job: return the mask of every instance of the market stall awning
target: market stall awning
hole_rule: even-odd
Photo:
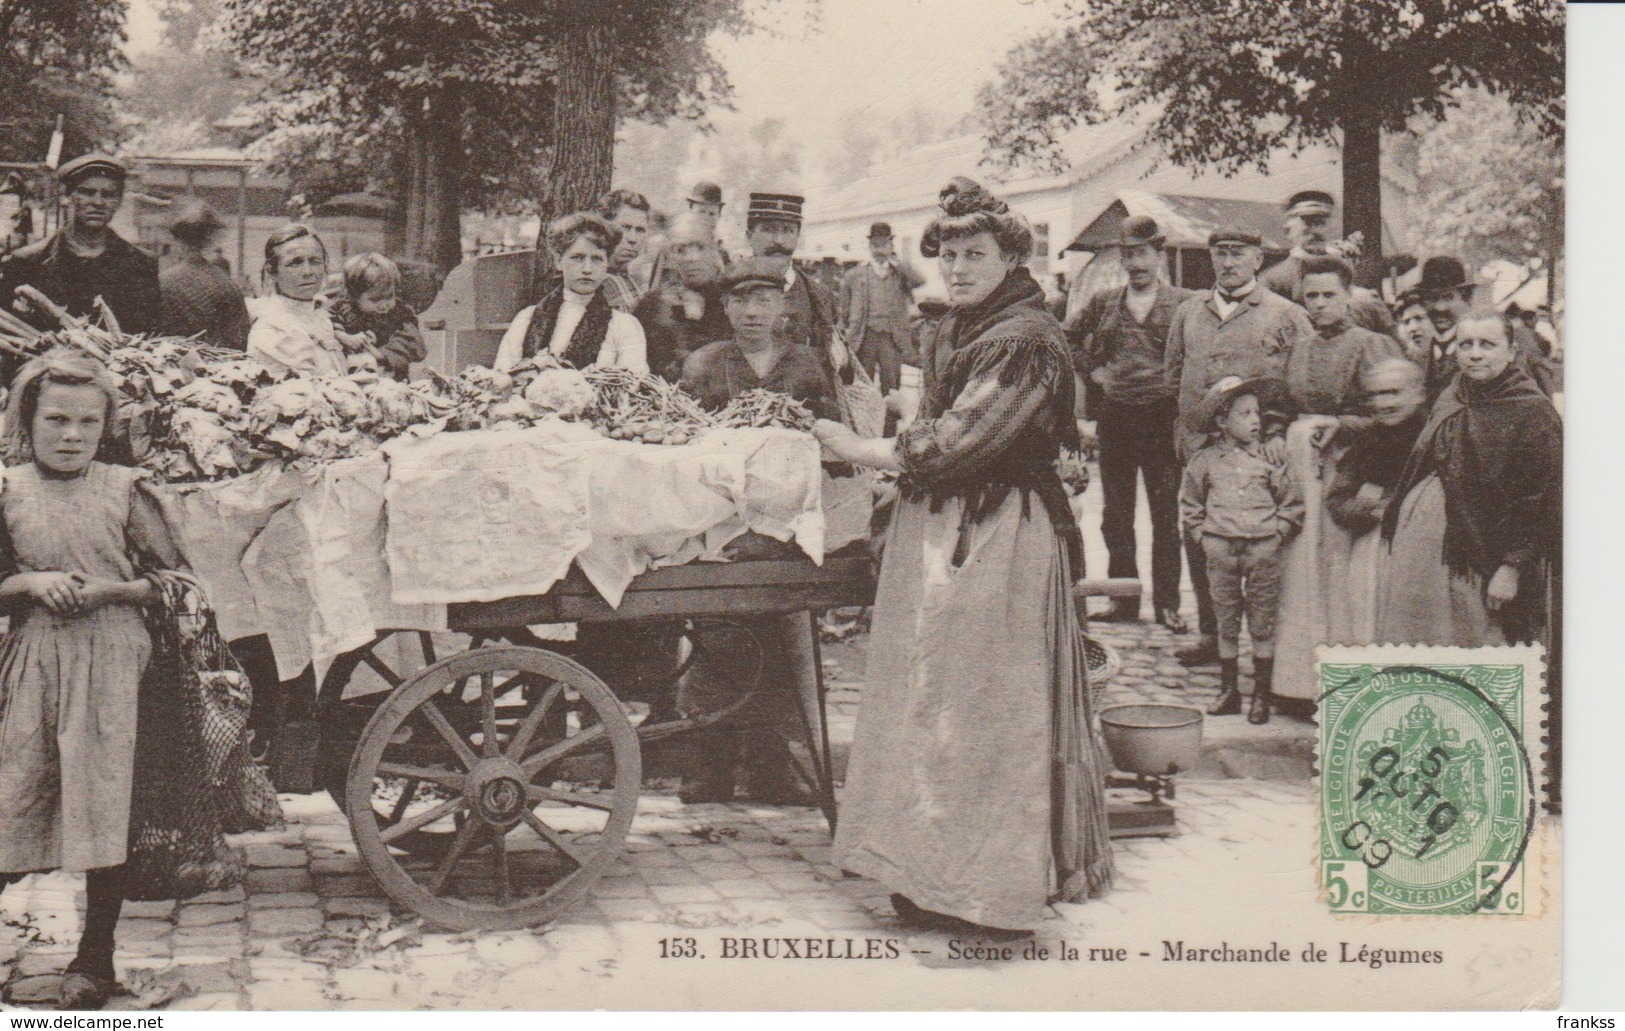
[[[1163,230],[1170,246],[1181,248],[1206,247],[1209,233],[1222,226],[1238,226],[1259,234],[1267,250],[1285,251],[1287,247],[1281,233],[1282,210],[1278,204],[1263,202],[1129,191],[1124,191],[1080,231],[1062,251],[1079,250],[1097,252],[1116,245],[1119,224],[1128,217],[1142,215],[1152,217]]]

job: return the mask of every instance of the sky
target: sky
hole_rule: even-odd
[[[766,117],[781,117],[812,154],[831,142],[838,117],[853,108],[875,111],[877,118],[890,118],[918,106],[940,111],[954,120],[970,112],[976,89],[989,78],[1010,47],[1053,22],[1062,0],[821,0],[754,0],[760,19],[771,31],[736,39],[720,35],[712,45],[735,85],[734,112],[713,111],[713,121],[723,126],[736,119],[750,125]],[[129,52],[137,54],[157,48],[161,25],[153,0],[130,0]]]

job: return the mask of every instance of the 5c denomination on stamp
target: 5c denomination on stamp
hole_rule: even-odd
[[[1538,871],[1529,870],[1528,853],[1539,798],[1542,665],[1537,647],[1464,649],[1368,646],[1319,649],[1320,878],[1328,905],[1335,913],[1523,915],[1538,907]]]

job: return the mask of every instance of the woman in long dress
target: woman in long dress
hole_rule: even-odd
[[[942,191],[941,212],[921,243],[926,257],[938,257],[953,306],[925,355],[925,391],[920,416],[896,439],[863,439],[839,423],[820,420],[814,431],[836,457],[901,473],[902,496],[887,539],[875,608],[871,656],[835,848],[840,865],[888,885],[900,917],[914,922],[954,918],[989,932],[1033,929],[1050,900],[1078,901],[1104,893],[1113,875],[1102,783],[1106,769],[1093,734],[1081,637],[1070,587],[1080,538],[1054,465],[1062,446],[1076,446],[1071,365],[1061,327],[1045,310],[1042,290],[1024,266],[1033,244],[1027,221],[971,180],[958,178]]]
[[[29,362],[15,381],[9,422],[32,461],[7,469],[0,505],[5,537],[0,547],[0,599],[12,621],[0,658],[0,887],[32,872],[59,869],[88,875],[85,931],[63,981],[61,1004],[67,1009],[96,1008],[112,991],[114,938],[124,895],[135,750],[138,687],[153,646],[140,611],[153,586],[139,574],[136,555],[147,553],[171,568],[179,563],[155,504],[139,490],[140,470],[93,461],[112,420],[118,390],[103,367],[83,353],[57,351]]]
[[[1463,319],[1459,328],[1456,355],[1460,374],[1439,398],[1405,465],[1394,500],[1385,511],[1381,534],[1391,550],[1377,595],[1377,641],[1470,647],[1533,641],[1545,637],[1547,577],[1560,552],[1562,459],[1561,424],[1555,408],[1516,355],[1511,336],[1499,314]]]

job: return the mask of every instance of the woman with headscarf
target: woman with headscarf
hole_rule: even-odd
[[[1376,598],[1377,641],[1469,647],[1534,641],[1545,636],[1548,572],[1560,553],[1562,453],[1561,424],[1555,408],[1517,357],[1510,333],[1499,315],[1465,317],[1458,325],[1455,359],[1460,373],[1439,398],[1411,453],[1380,525],[1391,554]]]
[[[926,349],[924,398],[918,418],[895,439],[863,439],[838,422],[819,421],[814,432],[839,459],[900,473],[902,496],[888,536],[874,610],[873,647],[835,846],[841,866],[887,884],[899,916],[910,922],[970,925],[982,933],[1028,932],[1051,900],[1078,901],[1104,893],[1113,875],[1102,782],[1107,768],[1093,734],[1082,641],[1071,589],[1080,536],[1054,463],[1064,447],[1077,448],[1072,369],[1064,331],[1045,308],[1043,291],[1025,267],[1034,243],[1028,221],[970,179],[956,178],[942,191],[939,215],[923,236],[922,254],[939,259],[952,307]]]
[[[539,354],[550,354],[581,370],[596,365],[628,369],[639,373],[648,372],[645,334],[636,317],[611,307],[603,289],[610,260],[620,236],[617,230],[594,213],[575,213],[558,218],[547,227],[548,244],[557,258],[557,275],[551,278],[548,290],[537,304],[519,312],[502,338],[493,366],[501,372]]]

